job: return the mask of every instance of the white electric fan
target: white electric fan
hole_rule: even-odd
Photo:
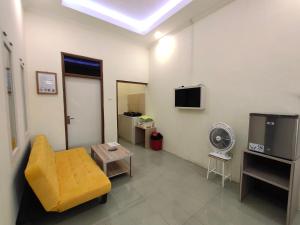
[[[209,133],[209,139],[213,149],[213,152],[210,153],[210,155],[227,160],[231,159],[231,157],[228,153],[231,151],[234,146],[235,142],[235,136],[233,131],[231,127],[225,123],[221,122],[220,122],[213,124],[213,125]]]

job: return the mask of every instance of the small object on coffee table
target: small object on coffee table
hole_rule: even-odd
[[[109,146],[108,151],[114,151],[118,150],[118,147],[110,147]]]
[[[92,145],[91,148],[91,155],[94,160],[100,165],[106,175],[110,178],[111,178],[118,175],[126,173],[130,176],[132,176],[131,169],[131,158],[133,154],[133,153],[121,145],[118,145],[117,150],[118,151],[109,151],[109,145],[107,144],[100,144],[96,145]]]
[[[109,146],[108,151],[114,151],[118,150],[118,146],[120,146],[120,144],[116,142],[108,142],[107,145]]]

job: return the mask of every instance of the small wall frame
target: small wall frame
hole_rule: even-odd
[[[36,71],[37,92],[37,94],[48,95],[54,95],[58,94],[57,83],[57,74],[52,72]]]

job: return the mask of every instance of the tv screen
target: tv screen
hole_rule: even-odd
[[[181,88],[175,89],[175,107],[194,108],[201,108],[201,87],[183,88],[185,87]]]

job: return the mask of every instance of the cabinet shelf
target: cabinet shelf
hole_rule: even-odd
[[[300,159],[293,161],[283,159],[246,150],[243,152],[241,173],[240,200],[242,201],[248,194],[248,193],[253,191],[257,188],[265,187],[265,195],[270,195],[271,199],[276,197],[282,196],[282,202],[286,202],[285,208],[286,210],[286,225],[290,225],[295,215],[298,208],[298,195],[300,184]],[[270,193],[275,193],[277,194],[273,195]]]
[[[271,184],[280,188],[288,191],[289,189],[289,179],[288,177],[276,174],[275,174],[271,171],[267,169],[264,169],[258,168],[249,167],[242,172],[247,175],[265,182]]]
[[[247,175],[283,189],[289,191],[290,181],[291,164],[286,162],[285,160],[275,160],[271,157],[266,155],[259,155],[256,153],[248,151],[245,151],[244,156],[243,174]]]

